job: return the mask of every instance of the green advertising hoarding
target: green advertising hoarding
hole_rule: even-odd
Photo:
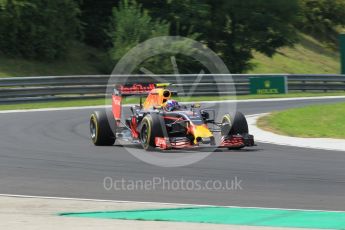
[[[256,77],[253,77],[249,78],[250,82],[250,93],[253,94],[258,94],[262,95],[267,94],[284,94],[288,93],[288,89],[287,78],[286,76],[260,76]]]

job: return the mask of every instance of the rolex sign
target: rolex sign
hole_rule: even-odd
[[[256,77],[253,77],[249,78],[250,82],[250,93],[253,94],[265,95],[266,94],[285,94],[288,92],[287,77],[285,76],[260,76]]]

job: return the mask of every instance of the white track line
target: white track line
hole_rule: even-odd
[[[36,109],[24,109],[12,110],[8,110],[0,111],[0,114],[17,113],[34,112],[59,111],[74,110],[89,109],[93,109],[109,107],[110,106],[101,105],[99,106],[92,106],[74,107],[68,107],[54,108]]]
[[[256,209],[280,210],[293,211],[300,211],[321,212],[327,212],[340,213],[344,213],[345,211],[322,210],[306,209],[296,209],[278,208],[256,207],[233,206],[222,206],[210,205],[190,204],[176,203],[158,202],[154,202],[134,201],[116,200],[96,199],[78,198],[64,197],[60,197],[40,196],[26,195],[6,194],[0,194],[0,196],[4,197],[21,198],[27,198],[46,199],[63,200],[80,201],[101,202],[125,203],[151,204],[160,205],[169,205],[184,206],[205,207],[218,207],[235,208]]]
[[[224,100],[220,101],[190,102],[184,102],[188,104],[197,103],[209,104],[228,103],[240,103],[261,102],[277,102],[288,101],[317,100],[341,99],[345,99],[345,96],[323,96],[319,97],[309,97],[287,98],[281,98],[263,99],[259,99],[237,100]],[[93,109],[109,107],[108,105],[101,105],[97,106],[92,106],[70,107],[51,108],[41,109],[28,109],[8,110],[0,111],[0,114],[16,113],[31,112],[36,112],[57,111],[76,110],[89,109]],[[125,107],[131,106],[131,104],[126,104]]]
[[[254,99],[236,100],[223,100],[216,103],[225,102],[235,102],[239,103],[262,102],[271,102],[292,101],[311,100],[319,100],[338,99],[345,99],[345,96],[321,96],[317,97],[304,97],[286,98],[276,98],[258,99]],[[204,103],[213,103],[216,101],[207,101],[205,102],[201,102]]]

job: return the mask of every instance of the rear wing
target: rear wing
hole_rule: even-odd
[[[157,84],[127,84],[125,85],[119,85],[115,86],[113,95],[124,97],[129,96],[144,96],[149,94],[153,89],[157,88]]]
[[[125,97],[130,97],[135,96],[140,97],[140,107],[142,107],[142,97],[148,96],[151,91],[157,88],[165,88],[171,85],[168,83],[149,83],[147,84],[132,84],[116,85],[113,92],[112,99],[112,110],[115,120],[119,123],[120,123],[122,115],[122,99]],[[177,92],[175,92],[171,91],[172,95],[177,95]]]

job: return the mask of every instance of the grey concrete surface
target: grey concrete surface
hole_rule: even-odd
[[[131,202],[122,203],[116,202],[83,201],[77,200],[63,200],[51,199],[29,198],[17,198],[0,196],[0,229],[5,230],[35,230],[39,229],[60,230],[91,230],[95,229],[110,230],[138,230],[136,229],[145,230],[159,229],[174,230],[210,230],[208,229],[222,230],[294,230],[289,228],[256,227],[248,226],[235,226],[215,224],[186,223],[155,221],[140,221],[118,220],[64,217],[58,216],[56,213],[81,211],[118,210],[146,209],[153,208],[169,208],[178,207],[175,205],[153,204],[146,204]]]

